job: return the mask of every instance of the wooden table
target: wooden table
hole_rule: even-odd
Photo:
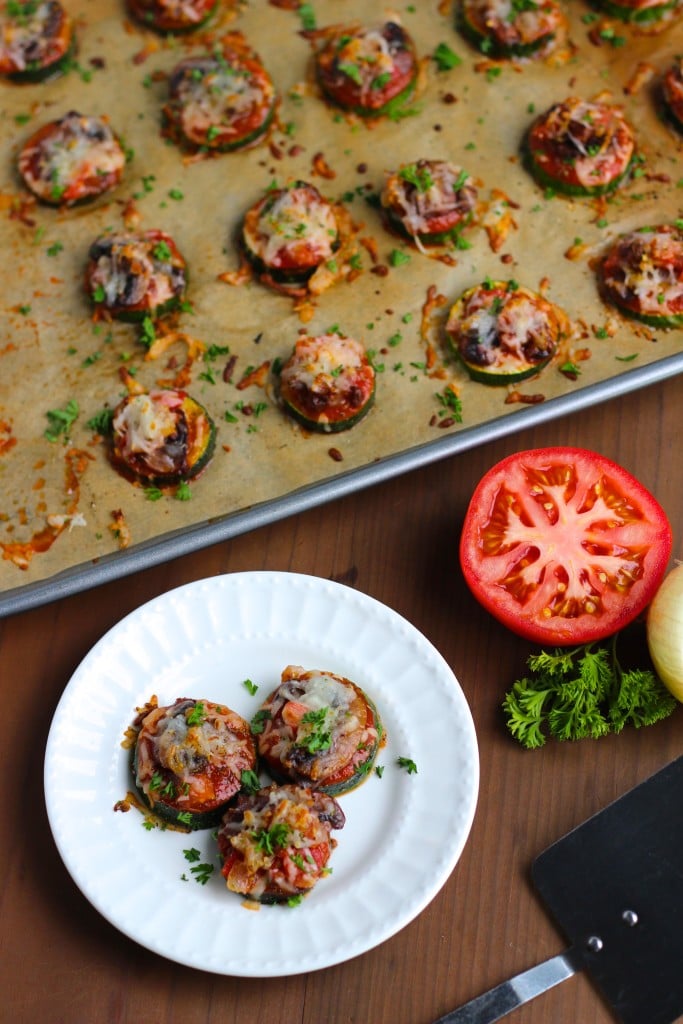
[[[674,532],[674,557],[683,558],[683,490],[681,483],[683,376],[454,457],[325,506],[120,581],[0,621],[0,676],[5,707],[0,753],[3,784],[1,863],[0,1018],[17,1024],[425,1024],[509,976],[563,950],[565,944],[536,897],[529,880],[530,863],[541,849],[683,752],[683,711],[654,727],[602,739],[524,751],[508,735],[499,710],[503,693],[523,670],[531,647],[494,622],[472,599],[459,571],[457,552],[460,525],[472,489],[489,466],[512,451],[553,443],[590,447],[623,464],[656,495],[670,517]],[[301,572],[341,581],[389,605],[420,629],[442,654],[460,680],[473,714],[480,747],[481,778],[479,800],[472,831],[458,866],[432,903],[398,935],[354,960],[318,972],[279,979],[255,980],[219,976],[181,967],[137,946],[100,917],[78,890],[62,864],[48,829],[42,786],[43,753],[52,715],[63,688],[92,645],[131,609],[179,584],[221,573],[261,569]],[[516,1024],[606,1024],[613,1019],[585,977],[579,974],[514,1013]]]

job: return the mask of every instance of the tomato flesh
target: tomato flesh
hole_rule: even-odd
[[[672,534],[665,512],[650,493],[628,471],[595,452],[559,446],[516,453],[494,466],[477,485],[465,517],[460,544],[460,561],[467,584],[483,606],[512,631],[541,644],[564,645],[586,643],[611,635],[636,618],[649,602],[664,575],[671,550]]]

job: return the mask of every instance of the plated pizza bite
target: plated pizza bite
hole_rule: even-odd
[[[266,283],[291,284],[298,285],[307,281],[317,269],[331,260],[339,245],[340,235],[335,207],[321,195],[316,187],[306,182],[298,180],[284,187],[270,189],[245,213],[240,238],[241,244],[250,262]]]
[[[222,861],[222,872],[229,890],[261,903],[268,904],[294,901],[310,892],[320,879],[329,873],[328,862],[336,843],[330,832],[344,828],[345,816],[335,799],[327,794],[296,785],[278,785],[274,784],[249,795],[240,795],[235,804],[226,811],[217,833],[218,848]]]
[[[420,159],[415,162],[401,165],[397,171],[388,175],[380,199],[382,209],[390,226],[414,242],[417,247],[456,244],[464,227],[471,222],[476,208],[478,192],[471,176],[459,165],[445,160]]]
[[[183,390],[163,389],[154,391],[128,395],[115,408],[112,419],[109,454],[111,462],[123,475],[147,485],[160,486],[171,486],[194,477],[208,465],[215,449],[216,431],[215,424],[206,409]]]
[[[257,752],[273,778],[303,784],[336,796],[353,789],[368,776],[383,738],[383,728],[375,705],[356,683],[329,671],[309,670],[290,665],[282,672],[281,683],[262,704],[251,726],[257,734]]]
[[[247,148],[262,142],[273,121],[277,103],[276,91],[270,76],[259,58],[240,40],[225,43],[223,47],[205,55],[188,57],[177,64],[170,75],[168,99],[163,108],[164,130],[169,137],[182,146],[193,151],[214,152],[228,152]]]
[[[664,74],[661,83],[662,96],[666,110],[676,127],[683,132],[683,57],[678,56]]]
[[[451,308],[446,325],[446,334],[451,348],[474,380],[491,385],[503,385],[520,381],[539,372],[554,356],[562,339],[568,334],[569,324],[564,312],[539,294],[512,281],[488,281],[466,290]]]
[[[522,58],[546,55],[566,40],[567,31],[567,19],[559,4],[554,0],[467,0],[463,0],[457,9],[457,23],[463,34],[485,55],[498,58]]]
[[[123,175],[127,159],[125,150],[120,140],[113,131],[106,117],[83,115],[75,111],[70,111],[62,117],[44,125],[31,135],[21,148],[18,158],[18,170],[25,184],[34,195],[43,202],[55,206],[69,206],[96,198],[117,186]]]
[[[632,130],[620,109],[606,103],[571,97],[561,102],[556,103],[534,121],[527,134],[524,147],[529,170],[540,185],[567,194],[579,196],[599,196],[613,191],[627,178],[635,152],[635,138]]]
[[[144,711],[136,725],[138,730],[133,752],[133,769],[136,785],[145,802],[159,818],[193,829],[209,828],[217,824],[230,801],[242,787],[242,773],[253,771],[256,761],[255,748],[248,723],[230,708],[210,701],[179,698],[173,704]]]
[[[322,432],[338,432],[354,426],[370,409],[375,397],[375,371],[362,343],[337,333],[302,337],[296,343],[292,354],[282,367],[279,376],[279,393],[286,411],[307,429]]]
[[[218,0],[126,0],[127,7],[131,15],[141,24],[160,33],[180,33],[193,31],[204,25],[217,8]]]
[[[623,233],[610,245],[598,267],[599,286],[603,298],[626,315],[655,327],[678,327],[683,325],[683,228],[677,225],[664,224]]]
[[[85,287],[97,315],[135,322],[148,317],[159,317],[179,307],[184,299],[187,282],[187,266],[173,239],[159,228],[145,231],[101,235],[90,246],[85,274]]]
[[[37,82],[63,72],[73,52],[75,41],[73,22],[61,3],[56,0],[15,0],[6,0],[0,6],[0,74],[8,76],[18,82]]]
[[[314,54],[318,80],[325,96],[337,106],[363,117],[379,117],[388,116],[400,109],[413,94],[417,83],[419,66],[414,43],[408,32],[399,23],[388,21],[382,24],[369,26],[350,25],[336,26],[321,35],[322,43]]]

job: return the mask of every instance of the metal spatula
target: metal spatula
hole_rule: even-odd
[[[519,974],[439,1019],[435,1024],[490,1024],[578,971],[585,969],[622,1024],[670,1024],[683,1014],[683,761],[681,757],[567,834],[538,856],[531,869],[537,890],[570,944],[568,950]]]

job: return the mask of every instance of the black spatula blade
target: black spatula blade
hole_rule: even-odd
[[[589,819],[539,855],[532,867],[532,877],[540,895],[594,982],[623,1024],[670,1024],[683,1014],[683,756]]]

